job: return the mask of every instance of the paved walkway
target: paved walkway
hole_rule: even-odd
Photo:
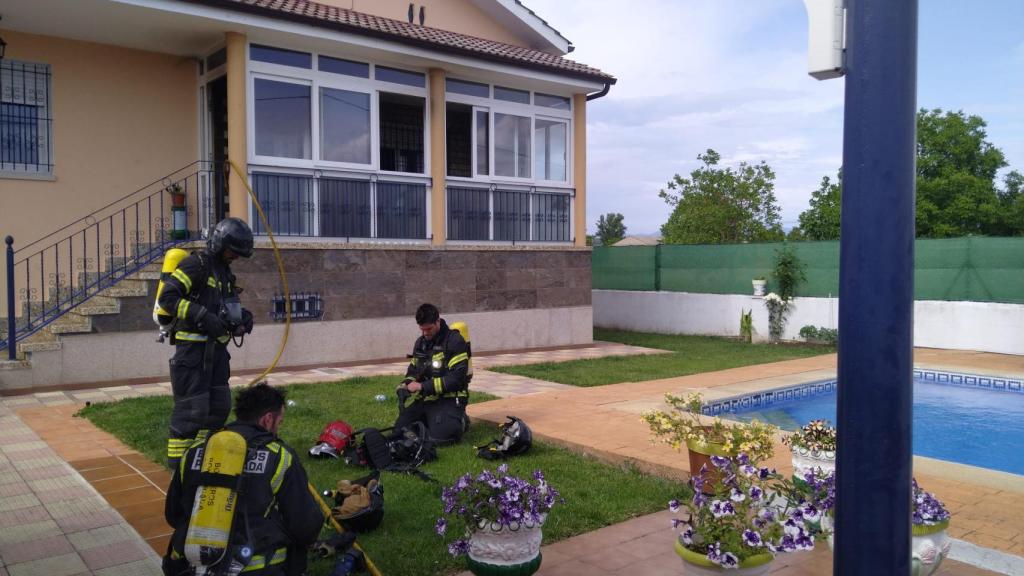
[[[117,439],[72,415],[87,402],[168,393],[167,383],[65,392],[48,392],[0,399],[0,563],[0,576],[97,574],[107,576],[160,574],[155,550],[164,551],[169,532],[162,518],[163,494],[169,478],[165,469],[122,445]],[[664,392],[703,389],[710,397],[834,372],[835,355],[790,361],[663,380],[590,388],[578,388],[487,371],[487,367],[658,351],[619,345],[601,344],[588,348],[476,357],[474,387],[504,399],[471,407],[474,416],[501,422],[509,410],[529,421],[536,435],[616,463],[630,461],[641,468],[682,478],[687,475],[685,458],[663,446],[652,446],[637,414],[658,404]],[[672,532],[667,529],[667,513],[657,513],[546,546],[542,576],[633,574],[678,574],[680,562],[671,551]],[[920,481],[949,504],[955,514],[951,535],[986,547],[1024,556],[1024,485],[1011,475],[948,475],[948,467],[915,461]],[[930,365],[981,373],[984,367],[998,366],[994,372],[1010,375],[1024,374],[1024,358],[924,351]],[[401,372],[405,363],[372,366],[328,367],[271,375],[274,384],[339,380],[343,378]],[[773,574],[800,576],[831,574],[831,553],[821,546],[814,553],[783,556],[775,560]],[[997,574],[950,561],[940,574],[986,575]],[[788,470],[788,452],[777,456],[774,466]],[[240,385],[249,380],[239,377],[232,383]]]

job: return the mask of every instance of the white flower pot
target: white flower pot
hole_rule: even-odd
[[[766,280],[752,279],[753,293],[754,296],[764,296],[765,294]]]
[[[911,576],[929,576],[937,570],[943,560],[950,553],[951,541],[947,534],[948,521],[932,526],[913,526],[912,547],[912,565]]]
[[[803,479],[805,475],[813,469],[818,468],[824,473],[834,472],[835,468],[837,455],[835,451],[811,451],[801,447],[793,447],[791,460],[793,469],[793,475],[798,478]]]
[[[532,574],[539,568],[541,560],[540,550],[542,538],[542,524],[503,526],[496,523],[487,523],[480,526],[471,536],[469,540],[468,562],[470,570],[475,574],[483,575],[496,574],[514,574],[520,576]]]

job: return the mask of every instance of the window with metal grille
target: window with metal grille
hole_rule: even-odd
[[[52,141],[51,73],[50,65],[9,60],[0,60],[0,175],[31,175],[48,176],[53,174]]]
[[[320,319],[323,315],[323,301],[318,292],[294,292],[289,295],[290,305],[290,317],[294,320],[303,320]],[[286,308],[285,298],[283,294],[276,294],[272,297],[271,308],[271,318],[275,321],[284,321],[288,315]]]
[[[320,200],[319,205],[320,227],[320,237],[371,238],[371,183],[367,180],[356,180],[333,178],[320,178],[319,183]]]
[[[489,190],[485,188],[459,187],[448,187],[447,191],[448,205],[448,238],[452,240],[490,240],[490,229]]]
[[[314,236],[314,224],[316,220],[316,209],[313,193],[313,178],[308,176],[282,174],[256,173],[252,175],[253,189],[266,214],[270,227],[275,235],[304,236]],[[266,234],[262,220],[254,213],[250,221],[254,224],[253,229],[256,234]]]
[[[424,170],[424,130],[425,98],[387,93],[379,93],[380,170],[423,174]]]
[[[426,191],[423,184],[377,181],[376,186],[376,206],[377,238],[402,239],[426,239]]]

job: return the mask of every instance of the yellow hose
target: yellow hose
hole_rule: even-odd
[[[344,529],[333,516],[330,508],[313,485],[309,482],[308,488],[321,509],[325,517],[332,525],[339,534],[344,533]],[[354,547],[362,552],[367,569],[372,576],[381,576],[381,574],[363,548],[357,543],[353,543]]]
[[[238,169],[233,161],[229,161],[231,170],[235,171],[244,185],[257,210],[264,228],[270,240],[274,253],[283,289],[285,306],[285,329],[276,354],[271,364],[258,376],[249,382],[248,387],[261,381],[275,368],[286,346],[290,330],[291,318],[291,305],[286,275],[282,258],[264,211],[249,183],[246,173]]]

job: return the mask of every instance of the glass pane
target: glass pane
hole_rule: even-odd
[[[309,86],[268,80],[257,78],[254,84],[256,148],[256,155],[306,159],[311,159],[311,90]]]
[[[371,151],[370,130],[370,94],[321,87],[321,100],[320,105],[321,159],[331,161],[369,164]]]
[[[426,191],[423,184],[415,184],[379,181],[376,186],[377,238],[426,239]]]
[[[356,180],[329,178],[320,178],[319,189],[320,237],[346,237],[369,238],[371,226],[370,182],[365,180]]]
[[[380,93],[380,110],[379,114],[380,134],[380,170],[423,174],[424,170],[424,126],[425,102],[424,98],[385,93]]]
[[[473,82],[451,79],[449,77],[446,81],[446,91],[459,94],[488,98],[490,94],[489,91],[489,85]]]
[[[321,71],[363,78],[369,78],[369,64],[365,63],[323,56],[318,56],[318,68]]]
[[[226,48],[222,48],[208,57],[206,63],[207,72],[213,70],[225,64],[227,56]]]
[[[526,104],[530,104],[530,95],[529,91],[526,91],[496,86],[494,88],[494,99],[509,101]]]
[[[375,79],[383,81],[417,87],[425,87],[425,76],[423,73],[413,72],[391,68],[380,66],[376,66],[375,71]]]
[[[489,193],[488,189],[456,187],[447,187],[448,217],[447,233],[450,240],[488,240],[490,224],[489,199]]]
[[[489,175],[489,112],[480,110],[476,114],[476,173],[479,175]]]
[[[569,209],[571,205],[571,198],[565,194],[546,194],[541,193],[533,195],[534,219],[534,231],[533,240],[538,241],[569,241]]]
[[[254,44],[250,45],[250,60],[259,61],[270,63],[307,69],[311,69],[312,65],[312,59],[311,54],[307,53]]]
[[[566,123],[541,119],[537,119],[535,123],[535,175],[537,179],[562,181],[566,181],[566,163],[567,153],[566,139],[567,127]]]
[[[311,236],[314,230],[315,210],[312,193],[313,177],[296,175],[256,173],[252,178],[254,192],[263,208],[274,235]],[[261,219],[255,219],[253,227],[254,234],[267,234]]]
[[[495,124],[494,146],[495,154],[495,175],[502,176],[526,178],[530,177],[530,118],[526,117],[495,113]]]
[[[535,93],[534,100],[535,105],[540,106],[564,110],[570,110],[570,99],[566,97],[545,94],[539,93]]]
[[[472,107],[467,105],[452,103],[446,103],[446,152],[447,172],[448,176],[467,177],[472,177]]]
[[[497,190],[493,193],[494,219],[494,240],[509,241],[529,241],[530,214],[529,210],[530,196],[528,192]]]

